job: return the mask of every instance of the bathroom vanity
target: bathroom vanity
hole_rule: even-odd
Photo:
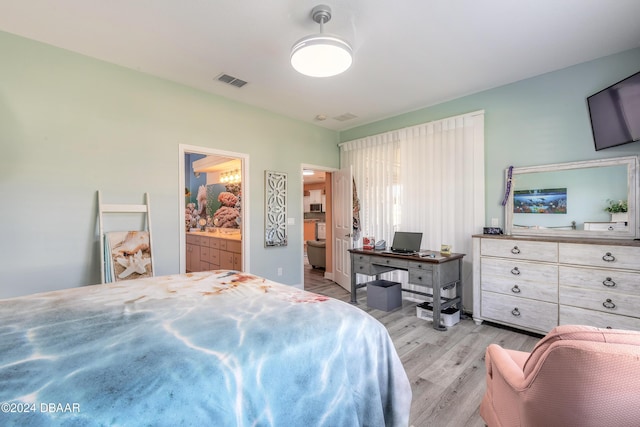
[[[186,272],[204,271],[219,269],[242,270],[242,246],[240,230],[220,231],[216,230],[211,232],[207,231],[188,232],[186,236]]]

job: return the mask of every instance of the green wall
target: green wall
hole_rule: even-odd
[[[640,70],[640,48],[628,51],[489,90],[392,118],[341,132],[340,137],[342,142],[478,110],[485,110],[485,178],[486,220],[489,226],[492,218],[499,218],[503,227],[504,219],[501,203],[504,193],[504,170],[509,166],[526,166],[632,155],[640,155],[640,142],[633,143],[596,152],[594,148],[586,102],[586,97]],[[427,81],[424,91],[429,90]]]
[[[0,298],[96,283],[100,281],[96,210],[96,190],[101,190],[107,203],[141,203],[144,191],[151,194],[156,274],[178,273],[179,267],[179,233],[182,221],[178,183],[179,143],[249,154],[250,169],[250,272],[289,284],[302,284],[302,183],[299,177],[301,163],[338,168],[339,157],[336,143],[477,110],[485,110],[486,218],[502,218],[503,170],[510,165],[521,166],[640,154],[640,142],[594,152],[585,97],[635,72],[640,70],[640,48],[507,85],[346,131],[340,134],[134,71],[8,34],[0,32],[0,198]],[[294,218],[296,225],[289,228],[289,246],[264,249],[263,176],[266,169],[289,173],[288,217]],[[276,275],[277,267],[283,267],[283,276]]]
[[[150,192],[156,275],[170,274],[179,272],[179,233],[183,223],[180,200],[184,192],[179,189],[179,143],[248,154],[250,167],[250,272],[289,284],[302,284],[302,179],[298,179],[302,163],[331,167],[338,167],[337,133],[161,79],[9,34],[0,32],[0,51],[3,55],[0,72],[0,298],[96,283],[100,281],[96,191],[101,189],[105,203],[142,203],[144,192]],[[288,247],[265,249],[263,241],[264,219],[263,176],[266,169],[289,173],[288,217],[294,218],[296,225],[290,227]],[[277,267],[283,267],[283,276],[277,276]]]

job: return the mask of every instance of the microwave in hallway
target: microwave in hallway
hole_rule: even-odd
[[[324,212],[323,206],[322,203],[314,203],[310,204],[310,212]]]

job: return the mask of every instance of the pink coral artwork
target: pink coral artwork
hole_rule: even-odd
[[[240,212],[236,205],[238,201],[238,197],[229,192],[221,192],[218,197],[218,201],[223,205],[214,213],[213,220],[214,226],[224,228],[238,228],[239,224]]]

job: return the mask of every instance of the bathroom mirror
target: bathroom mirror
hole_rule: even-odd
[[[505,233],[509,235],[550,236],[590,238],[606,238],[625,239],[638,237],[638,157],[625,157],[527,167],[514,167],[505,171],[505,185],[508,190],[505,207]],[[627,215],[613,215],[606,210],[609,205],[627,201]]]

